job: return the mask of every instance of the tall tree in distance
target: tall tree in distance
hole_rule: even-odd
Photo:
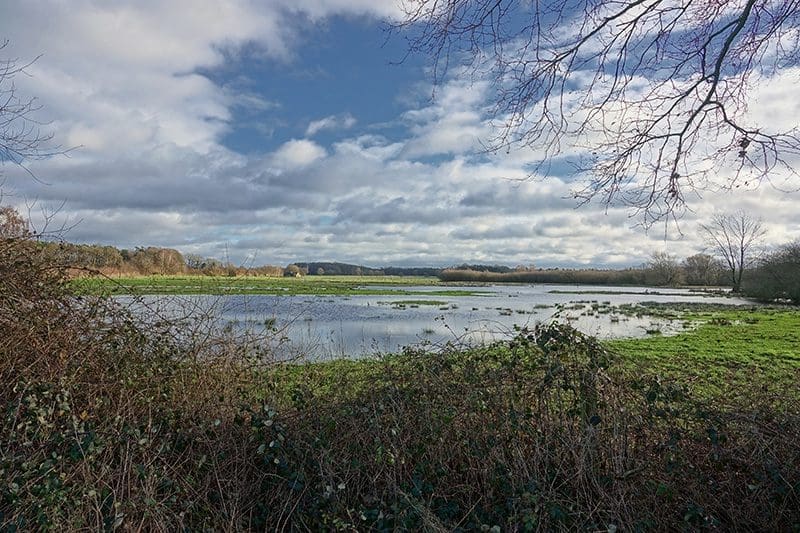
[[[27,221],[19,214],[17,210],[9,206],[0,206],[0,240],[22,238],[29,235],[29,226]]]
[[[536,151],[541,165],[560,155],[575,158],[574,147],[588,155],[573,162],[590,177],[573,192],[581,204],[596,199],[608,205],[628,205],[645,226],[681,214],[689,194],[755,185],[779,175],[794,189],[798,175],[788,160],[800,152],[799,128],[776,130],[772,124],[755,123],[747,113],[754,87],[800,64],[800,0],[641,0],[619,1],[593,0],[401,0],[406,16],[391,28],[404,31],[411,51],[431,56],[435,80],[440,83],[455,65],[492,82],[495,105],[491,111],[497,134],[486,142],[491,151],[523,147]]]
[[[743,211],[738,211],[735,213],[714,215],[710,223],[701,225],[702,231],[711,250],[720,256],[726,268],[734,292],[740,292],[744,271],[755,263],[758,258],[757,249],[760,240],[766,232],[761,219],[754,217]]]
[[[651,254],[651,258],[647,265],[646,280],[648,284],[663,286],[675,286],[679,284],[683,281],[681,268],[676,258],[665,251],[657,251]]]
[[[713,285],[717,284],[722,270],[722,266],[719,260],[710,255],[703,253],[699,253],[686,258],[682,263],[682,267],[686,278],[686,282],[691,285]]]

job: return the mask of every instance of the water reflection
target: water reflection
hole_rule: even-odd
[[[448,342],[475,344],[508,338],[516,327],[532,326],[536,323],[557,320],[569,323],[583,332],[603,338],[646,336],[650,334],[670,334],[683,329],[685,325],[681,320],[626,313],[619,307],[644,302],[688,302],[747,304],[746,300],[702,294],[681,289],[660,289],[656,292],[648,288],[550,285],[490,285],[481,287],[482,295],[449,297],[425,295],[429,291],[442,289],[429,287],[403,287],[418,293],[413,296],[265,296],[152,296],[136,299],[129,297],[119,298],[144,312],[166,315],[202,313],[219,320],[238,330],[268,331],[284,357],[320,358],[361,356],[370,354],[395,352],[408,345],[426,344],[441,345]]]

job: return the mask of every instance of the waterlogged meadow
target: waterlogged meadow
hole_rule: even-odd
[[[263,318],[266,338],[191,305],[200,296],[167,296],[186,316],[132,307],[131,300],[76,296],[63,271],[25,241],[0,241],[0,480],[0,527],[6,530],[125,530],[554,531],[797,530],[800,526],[800,402],[797,398],[799,313],[791,309],[724,308],[701,296],[645,294],[568,295],[534,287],[477,287],[468,296],[436,295],[444,287],[420,285],[403,288],[415,295],[393,294],[303,296],[227,295],[216,301],[237,301]],[[300,323],[314,302],[393,314],[397,323],[410,313],[480,313],[511,323],[508,336],[479,345],[460,343],[422,345],[372,357],[279,362],[267,341],[280,331],[281,313],[266,314],[252,302],[297,303]],[[605,317],[694,323],[672,337],[653,331],[638,339],[603,341],[575,330],[570,323]],[[558,324],[536,325],[529,315],[539,311],[561,316]],[[671,302],[642,304],[663,297]]]
[[[506,339],[516,334],[519,328],[532,327],[537,323],[558,321],[600,338],[638,337],[652,335],[670,335],[694,326],[692,321],[682,319],[679,313],[657,313],[642,305],[650,302],[657,304],[673,303],[680,307],[695,304],[750,305],[747,301],[717,294],[674,289],[515,284],[490,284],[455,286],[428,279],[425,285],[410,284],[403,278],[375,280],[364,278],[346,281],[332,277],[313,281],[290,278],[271,287],[290,287],[281,294],[151,295],[116,298],[143,313],[173,316],[189,309],[197,309],[215,317],[236,331],[260,331],[266,328],[274,332],[274,350],[285,357],[317,360],[335,357],[360,357],[380,353],[393,353],[412,345],[441,346],[447,343],[472,346]],[[333,287],[341,292],[333,295]]]

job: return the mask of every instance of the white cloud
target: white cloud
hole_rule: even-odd
[[[491,131],[482,108],[486,105],[488,82],[450,81],[439,89],[433,102],[421,107],[407,111],[402,118],[409,124],[413,137],[406,145],[405,152],[406,157],[415,157],[447,154],[454,155],[471,153],[481,149],[481,139],[486,139]],[[427,91],[427,99],[432,94]]]
[[[287,142],[272,154],[271,160],[273,164],[281,170],[292,170],[304,167],[325,156],[327,151],[321,146],[311,141],[304,139],[299,140],[295,139]]]
[[[310,137],[315,135],[319,132],[325,130],[342,130],[351,128],[356,124],[356,120],[349,112],[342,115],[331,115],[321,119],[310,122],[305,133],[306,137]]]
[[[19,1],[4,3],[0,26],[0,35],[11,42],[4,55],[29,59],[44,54],[29,70],[30,76],[16,79],[22,93],[37,95],[47,105],[42,118],[53,123],[67,138],[62,140],[91,150],[144,151],[157,144],[170,143],[202,151],[210,150],[229,129],[230,108],[246,106],[263,110],[276,104],[250,94],[228,90],[195,73],[200,69],[216,68],[237,57],[244,46],[276,60],[290,62],[299,43],[304,17],[321,18],[336,14],[388,15],[394,2],[359,2],[318,0],[269,2],[193,0],[119,2],[109,3],[90,0],[29,2]]]
[[[240,108],[249,111],[267,111],[280,108],[282,106],[279,102],[268,100],[256,94],[247,92],[237,91],[226,88],[227,101],[231,107]]]

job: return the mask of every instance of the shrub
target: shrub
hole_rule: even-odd
[[[743,291],[747,295],[764,300],[785,300],[800,305],[800,241],[784,245],[774,252],[763,258],[756,269],[750,272],[744,280]]]
[[[67,289],[65,272],[37,243],[23,238],[0,240],[0,419],[0,519],[1,527],[27,529],[78,528],[107,529],[124,524],[131,528],[168,529],[200,526],[213,515],[216,525],[241,518],[224,510],[237,498],[239,481],[220,477],[220,472],[234,460],[248,433],[232,431],[230,422],[241,401],[245,357],[230,346],[175,332],[179,322],[156,318],[139,319],[110,300],[72,296]],[[210,494],[228,488],[232,491],[218,497],[216,505],[210,506]]]

